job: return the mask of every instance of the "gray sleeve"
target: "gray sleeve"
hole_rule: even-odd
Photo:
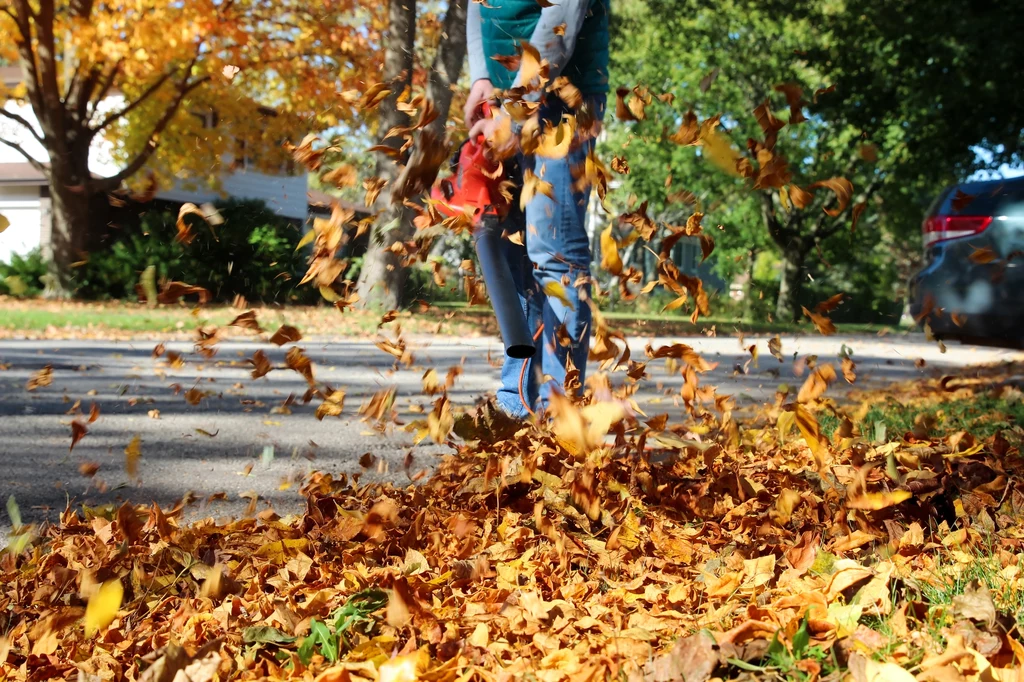
[[[543,9],[537,25],[528,42],[539,51],[542,60],[546,59],[550,66],[550,77],[552,81],[559,76],[572,55],[583,24],[591,5],[591,0],[559,0],[559,3]],[[555,34],[555,28],[563,24],[565,25],[564,35]],[[520,85],[518,74],[514,86]],[[539,92],[530,94],[539,96]]]
[[[474,0],[470,0],[467,10],[467,23],[466,27],[467,45],[467,52],[469,60],[469,70],[471,82],[489,78],[487,67],[487,58],[484,54],[481,27],[481,16],[480,7]]]

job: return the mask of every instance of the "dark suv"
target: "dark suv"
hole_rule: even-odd
[[[926,323],[937,337],[1020,347],[1024,341],[1024,177],[1009,179],[963,183],[944,190],[930,207],[922,227],[925,252],[925,265],[910,281],[910,312],[920,324]]]

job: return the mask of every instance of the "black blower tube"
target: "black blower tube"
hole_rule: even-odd
[[[491,300],[507,356],[512,358],[523,359],[532,357],[535,353],[534,339],[528,327],[526,317],[521,305],[506,255],[503,248],[501,222],[495,218],[484,217],[474,231],[474,242],[488,294]]]

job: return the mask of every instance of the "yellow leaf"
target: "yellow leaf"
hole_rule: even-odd
[[[847,501],[847,507],[853,509],[876,511],[896,505],[908,499],[912,496],[912,492],[905,490],[897,490],[889,492],[864,493]]]
[[[106,627],[114,620],[121,605],[123,596],[123,587],[119,579],[113,579],[104,583],[94,595],[90,598],[86,609],[84,621],[86,637],[91,637]]]
[[[793,511],[802,498],[799,492],[789,489],[783,489],[776,501],[776,508],[779,522],[784,525],[791,519]]]
[[[555,199],[553,191],[553,187],[552,183],[545,181],[538,176],[530,169],[525,169],[523,176],[523,182],[521,190],[520,203],[521,210],[525,210],[526,205],[530,202],[537,193],[543,194],[553,200]]]
[[[306,233],[300,240],[295,248],[295,252],[299,250],[303,247],[313,242],[316,237],[316,231],[310,228]]]
[[[575,133],[575,119],[568,115],[556,125],[547,125],[544,130],[536,139],[536,146],[533,152],[537,156],[549,159],[562,159],[567,155]]]
[[[422,674],[426,672],[430,665],[430,656],[424,648],[413,653],[395,657],[382,664],[378,670],[378,682],[416,682]]]
[[[541,74],[542,64],[539,50],[526,41],[521,43],[522,51],[519,72],[519,80],[521,85],[527,85]]]
[[[795,423],[795,413],[787,411],[780,414],[777,420],[777,425],[780,442],[784,444],[788,435]]]
[[[10,222],[8,218],[2,214],[0,214],[0,233],[4,232],[10,225]]]
[[[618,251],[619,247],[618,242],[613,235],[613,227],[611,225],[602,232],[600,237],[601,249],[601,267],[616,277],[621,274],[623,268],[623,264]]]
[[[544,293],[548,296],[554,297],[571,310],[575,310],[575,306],[568,297],[565,287],[560,283],[556,281],[550,281],[544,284],[543,289]]]
[[[797,426],[812,452],[819,472],[824,469],[825,462],[824,461],[825,449],[821,442],[820,428],[816,419],[810,412],[800,405],[794,406],[795,420]]]
[[[285,559],[290,556],[300,552],[305,552],[309,546],[309,541],[305,538],[298,538],[296,539],[285,539],[266,543],[257,549],[255,556],[269,560],[272,564],[283,564]]]
[[[133,479],[137,477],[138,469],[138,461],[141,456],[141,436],[135,435],[127,446],[124,451],[125,457],[125,470],[129,477]]]
[[[740,158],[738,153],[727,138],[712,131],[708,131],[702,138],[702,155],[728,174],[738,177],[741,175],[737,167],[737,162]]]
[[[765,585],[774,578],[776,563],[775,556],[770,554],[765,556],[752,559],[744,560],[744,577],[743,584],[747,587],[759,587]]]
[[[599,402],[585,407],[580,410],[583,417],[588,422],[587,433],[587,438],[592,447],[596,447],[601,444],[612,425],[622,420],[626,414],[625,409],[620,402]]]
[[[864,673],[864,680],[867,682],[915,682],[915,676],[897,664],[890,662],[881,663],[869,658],[865,664]]]

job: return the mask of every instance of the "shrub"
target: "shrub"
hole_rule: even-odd
[[[306,254],[295,249],[302,235],[299,227],[273,213],[261,200],[229,200],[215,204],[225,222],[210,227],[197,216],[185,216],[195,238],[189,245],[177,242],[177,214],[167,211],[152,212],[143,216],[138,227],[126,227],[105,250],[91,255],[89,262],[76,273],[76,285],[80,296],[91,298],[134,298],[140,273],[150,265],[155,266],[158,281],[178,280],[208,288],[215,300],[230,301],[237,295],[264,302],[306,302],[316,300],[318,294],[310,287],[296,288],[306,267]]]
[[[46,274],[46,265],[43,260],[39,249],[34,249],[25,255],[13,254],[9,263],[0,263],[0,294],[22,297],[38,296],[44,288],[43,278]]]

